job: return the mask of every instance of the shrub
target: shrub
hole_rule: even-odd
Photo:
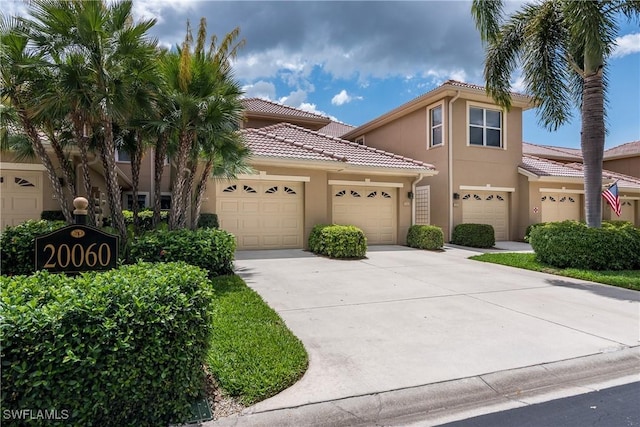
[[[309,243],[309,247],[312,252],[328,256],[332,258],[361,258],[365,256],[367,248],[366,238],[363,231],[355,226],[335,225],[316,225],[310,234]]]
[[[536,223],[528,225],[525,232],[524,240],[527,242],[529,242],[531,231],[535,228],[541,226],[543,226],[547,223],[541,222],[543,223]]]
[[[66,225],[63,221],[29,220],[14,227],[8,227],[0,236],[0,270],[3,275],[26,274],[32,274],[35,270],[35,238],[39,235],[49,233]]]
[[[146,231],[153,230],[152,221],[153,223],[153,211],[146,209],[144,210],[140,210],[138,214],[140,229],[142,231]],[[134,225],[133,211],[127,210],[122,210],[125,222],[125,225],[130,226]],[[167,222],[169,213],[168,211],[160,211],[160,218],[161,222]]]
[[[174,264],[137,264],[101,273],[87,273],[73,277],[41,271],[31,276],[0,277],[4,323],[0,335],[3,345],[3,359],[1,404],[4,411],[31,408],[55,409],[66,419],[57,421],[45,419],[34,420],[28,425],[143,426],[159,426],[182,421],[189,417],[191,403],[203,392],[204,378],[202,365],[206,359],[212,331],[212,309],[213,291],[204,271],[184,263]]]
[[[483,248],[492,248],[495,244],[495,233],[493,227],[487,224],[473,224],[469,223],[467,224],[459,224],[455,226],[452,235],[451,243],[465,246]]]
[[[539,261],[558,268],[572,268],[592,270],[631,270],[640,268],[640,229],[634,227],[629,224],[603,224],[603,228],[589,228],[586,224],[575,221],[565,221],[549,223],[541,227],[537,227],[531,231],[530,241]]]
[[[409,228],[407,239],[407,245],[413,248],[434,250],[442,248],[444,244],[444,235],[442,230],[440,227],[427,225],[414,225]]]
[[[63,221],[67,222],[62,211],[60,210],[45,210],[41,212],[41,220],[56,221]]]
[[[235,236],[223,230],[204,228],[206,229],[193,230],[185,229],[169,231],[163,230],[154,230],[132,240],[130,247],[129,258],[132,263],[139,260],[150,262],[162,262],[183,261],[202,268],[208,270],[211,277],[233,273],[233,263],[236,245]]]
[[[198,223],[198,228],[215,228],[215,229],[219,228],[219,223],[218,219],[217,214],[213,213],[202,213],[200,216]]]

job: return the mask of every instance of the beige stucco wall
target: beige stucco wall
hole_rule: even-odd
[[[401,183],[404,187],[397,189],[397,204],[396,209],[398,218],[397,227],[397,244],[406,244],[406,235],[411,224],[411,202],[406,194],[410,191],[412,178],[408,177],[368,174],[331,172],[323,169],[279,166],[271,166],[263,164],[255,164],[254,169],[258,172],[265,172],[270,175],[309,177],[309,181],[304,183],[304,241],[305,247],[310,233],[314,225],[332,223],[332,199],[331,188],[328,184],[329,180],[342,180],[362,182],[366,179],[370,179],[371,183],[380,182],[394,182]],[[216,213],[216,183],[211,181],[207,187],[207,196],[202,208],[202,212]]]
[[[628,175],[640,178],[640,155],[638,156],[612,160],[605,160],[603,163],[603,167],[604,169]]]

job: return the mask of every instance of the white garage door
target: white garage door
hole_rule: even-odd
[[[332,186],[332,217],[333,223],[343,225],[353,225],[363,230],[366,236],[368,244],[396,244],[397,238],[396,196],[397,192],[396,188],[355,187]]]
[[[508,240],[508,194],[505,192],[496,192],[476,191],[462,194],[462,223],[488,224],[493,226],[496,240]]]
[[[575,194],[567,194],[541,193],[541,216],[542,222],[551,222],[569,220],[580,220],[580,212],[581,208],[579,195]]]
[[[29,219],[40,219],[43,201],[43,173],[38,171],[2,170],[0,178],[1,218],[1,228],[17,225]]]
[[[628,221],[635,225],[635,201],[631,200],[621,200],[621,215],[618,219],[613,213],[612,219],[616,219],[624,221]],[[605,202],[606,207],[607,206]]]
[[[216,209],[221,228],[228,231],[236,236],[238,249],[266,249],[289,248],[303,248],[304,219],[303,196],[304,184],[300,182],[254,181],[240,181],[231,183],[217,184]]]

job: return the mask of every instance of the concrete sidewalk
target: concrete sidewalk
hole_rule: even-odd
[[[386,419],[386,425],[404,425],[429,419],[428,426],[454,419],[472,408],[485,411],[489,407],[527,403],[512,396],[527,396],[533,401],[548,396],[576,393],[598,384],[626,382],[640,379],[639,330],[640,293],[572,279],[468,260],[475,251],[449,246],[442,252],[421,251],[399,246],[371,247],[366,259],[357,261],[330,260],[299,250],[238,252],[235,269],[282,317],[293,332],[302,340],[310,356],[309,370],[300,381],[282,393],[246,409],[242,415],[204,424],[208,426],[237,425],[358,425]]]

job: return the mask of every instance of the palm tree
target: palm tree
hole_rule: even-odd
[[[640,2],[636,0],[594,0],[590,1],[548,0],[527,4],[505,20],[502,0],[473,0],[472,13],[483,40],[487,45],[485,68],[484,73],[488,92],[499,105],[510,108],[510,75],[521,62],[527,91],[539,107],[538,114],[541,124],[553,131],[571,119],[571,99],[580,107],[582,124],[581,133],[581,145],[584,162],[585,188],[585,213],[587,224],[591,227],[600,227],[602,219],[602,165],[605,137],[605,123],[606,65],[615,43],[620,18],[636,19],[640,18]]]
[[[234,57],[245,41],[235,42],[239,32],[237,28],[228,34],[218,46],[216,37],[212,37],[209,49],[205,49],[206,35],[206,21],[203,17],[200,22],[196,44],[194,49],[190,26],[188,22],[186,38],[176,52],[167,54],[164,61],[165,78],[171,103],[170,112],[167,116],[172,118],[172,126],[175,130],[174,140],[176,144],[174,159],[175,173],[172,189],[172,203],[169,219],[169,227],[173,229],[185,226],[191,204],[193,188],[202,147],[216,140],[223,141],[228,140],[223,135],[230,131],[237,131],[241,118],[242,107],[239,98],[242,92],[237,84],[233,81],[230,69],[230,58]],[[215,156],[211,155],[211,163],[205,164],[205,185],[199,185],[199,192],[204,190],[209,174],[213,167]],[[195,211],[198,215],[201,196],[197,198]]]
[[[18,119],[21,129],[27,137],[36,156],[43,165],[67,223],[72,223],[72,215],[54,166],[44,146],[38,127],[37,119],[32,109],[30,102],[37,94],[36,88],[42,86],[42,76],[41,72],[45,64],[41,54],[28,48],[29,39],[22,24],[13,19],[6,19],[3,15],[0,26],[0,73],[2,80],[0,95],[3,101],[11,104]]]
[[[117,2],[68,0],[34,0],[31,4],[29,25],[32,29],[32,38],[38,50],[49,57],[56,65],[74,57],[84,79],[78,80],[79,86],[67,93],[70,100],[85,100],[78,107],[81,122],[92,124],[93,137],[98,139],[98,146],[104,171],[112,222],[120,235],[122,244],[126,245],[127,233],[122,212],[121,193],[117,180],[113,124],[125,121],[133,107],[130,99],[132,79],[137,69],[144,68],[156,52],[156,43],[148,38],[147,33],[156,21],[150,20],[134,23],[132,15],[132,2],[128,0]]]

